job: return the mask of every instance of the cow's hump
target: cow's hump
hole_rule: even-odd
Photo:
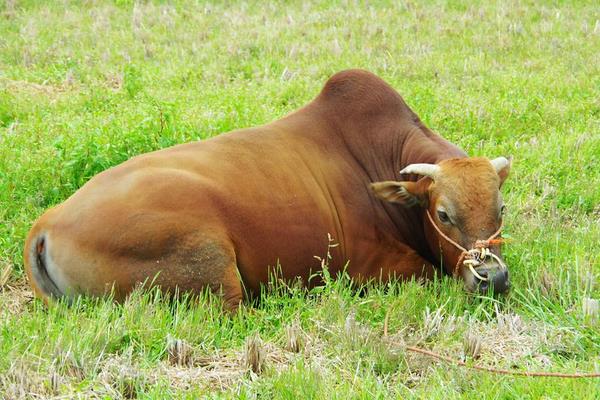
[[[332,112],[343,118],[371,115],[371,116],[392,113],[397,117],[402,116],[412,119],[414,114],[406,104],[396,90],[380,78],[368,71],[357,69],[353,69],[340,72],[332,76],[325,84],[318,98],[320,102]]]

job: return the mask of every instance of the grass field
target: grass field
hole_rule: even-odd
[[[597,314],[584,312],[584,305],[600,297],[600,10],[595,2],[408,2],[230,2],[211,4],[200,2],[64,1],[56,2],[0,0],[0,398],[268,398],[579,399],[600,398],[600,379],[568,380],[498,376],[474,372],[404,352],[407,343],[479,364],[512,370],[600,371],[600,325]],[[505,229],[512,239],[503,252],[512,272],[513,291],[499,299],[465,295],[460,284],[447,278],[424,284],[412,281],[354,291],[347,279],[331,281],[309,292],[273,281],[259,305],[243,307],[236,316],[222,313],[219,301],[208,294],[198,301],[167,302],[156,292],[135,294],[123,305],[85,299],[70,307],[59,304],[47,308],[32,298],[24,283],[21,251],[25,236],[34,219],[49,207],[66,199],[93,175],[136,154],[275,120],[311,100],[331,74],[350,67],[365,68],[379,75],[396,88],[427,125],[474,155],[515,157],[511,176],[503,189],[508,210]],[[260,373],[248,371],[246,361],[252,343],[259,345],[264,362]]]

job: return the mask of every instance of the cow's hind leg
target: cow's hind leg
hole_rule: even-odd
[[[237,310],[244,298],[243,285],[238,272],[237,265],[234,263],[226,268],[221,284],[217,289],[223,297],[224,306],[228,311],[233,312]]]
[[[107,259],[102,265],[111,267],[98,274],[106,280],[105,285],[109,287],[114,283],[116,300],[121,300],[137,286],[141,283],[148,286],[157,286],[167,293],[174,294],[199,294],[209,289],[223,298],[227,309],[235,309],[243,299],[242,283],[238,275],[235,250],[233,245],[228,239],[216,234],[188,233],[175,236],[168,236],[169,240],[158,241],[144,248],[130,245],[120,250],[127,255],[119,266]]]
[[[179,290],[197,293],[209,287],[216,294],[222,296],[225,308],[231,311],[236,310],[244,298],[241,279],[238,272],[236,257],[233,245],[229,241],[196,236],[190,238],[180,245],[173,263],[176,267],[172,271],[175,275],[171,284],[175,283]]]

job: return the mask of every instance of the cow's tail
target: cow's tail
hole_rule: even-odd
[[[35,293],[47,303],[49,298],[61,298],[65,294],[60,290],[48,269],[49,262],[51,262],[49,256],[49,239],[47,233],[36,233],[32,232],[29,236],[26,242],[24,252],[24,259],[25,269]]]

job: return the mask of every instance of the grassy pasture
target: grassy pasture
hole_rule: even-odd
[[[0,398],[256,398],[597,399],[600,395],[600,381],[517,378],[471,372],[404,352],[403,344],[415,344],[474,363],[505,368],[557,371],[600,371],[600,322],[583,311],[587,299],[600,299],[600,10],[595,2],[442,2],[228,2],[36,1],[0,0]],[[427,125],[474,155],[513,155],[513,172],[503,191],[508,209],[506,230],[512,239],[504,251],[513,279],[513,291],[501,299],[466,296],[458,283],[447,278],[427,283],[374,285],[361,294],[344,277],[308,292],[274,281],[260,305],[244,308],[236,315],[223,315],[218,300],[208,295],[193,301],[165,302],[157,292],[136,293],[123,305],[85,299],[70,307],[57,304],[48,309],[29,297],[22,272],[22,243],[32,222],[47,208],[65,199],[95,174],[134,155],[187,141],[200,140],[237,128],[263,124],[286,114],[314,98],[329,75],[352,66],[372,70],[395,87]],[[259,338],[265,363],[261,373],[249,372],[245,364],[247,338]],[[388,335],[383,336],[386,314]]]

